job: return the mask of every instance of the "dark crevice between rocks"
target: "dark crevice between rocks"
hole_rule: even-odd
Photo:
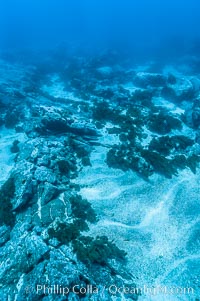
[[[13,227],[15,223],[15,214],[13,213],[12,200],[14,198],[15,194],[15,182],[13,177],[11,176],[2,186],[0,190],[0,226],[4,224],[8,226]]]

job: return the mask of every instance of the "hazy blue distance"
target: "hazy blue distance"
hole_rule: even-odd
[[[145,53],[161,49],[165,52],[176,51],[187,51],[194,46],[200,37],[200,0],[108,0],[0,0],[0,49],[25,49],[29,48],[33,49],[50,48],[56,47],[61,44],[78,45],[84,49],[90,48],[97,51],[102,48],[116,48]]]

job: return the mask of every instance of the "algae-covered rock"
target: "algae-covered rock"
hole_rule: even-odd
[[[159,114],[154,114],[150,116],[149,125],[149,129],[154,132],[164,135],[169,133],[174,129],[176,129],[181,130],[182,126],[182,124],[180,120],[179,119],[169,115],[169,114],[164,113],[160,112]]]
[[[94,240],[92,237],[86,236],[82,236],[78,239],[73,241],[73,246],[74,250],[77,255],[78,259],[84,262],[88,263],[104,265],[108,264],[109,259],[124,260],[126,255],[125,251],[119,249],[114,243],[110,242],[106,236],[97,236]]]
[[[163,156],[155,152],[152,152],[147,150],[143,150],[141,154],[142,154],[143,158],[153,167],[155,171],[161,174],[162,174],[168,178],[172,178],[172,176],[177,174],[177,170],[176,169],[173,165],[171,161]]]
[[[88,201],[84,199],[79,195],[71,196],[69,200],[71,204],[72,213],[74,217],[89,221],[90,222],[96,222],[97,218],[96,217],[95,211],[93,209],[91,205]]]

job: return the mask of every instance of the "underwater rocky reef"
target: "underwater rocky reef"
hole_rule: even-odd
[[[54,55],[44,62],[26,63],[14,62],[4,59],[0,59],[0,140],[1,146],[0,171],[0,300],[30,301],[43,300],[109,300],[190,300],[197,301],[200,296],[199,259],[199,234],[200,140],[200,72],[192,69],[193,58],[177,65],[160,65],[156,62],[147,62],[142,66],[121,60],[110,53],[93,57],[74,56],[59,64]],[[154,288],[160,286],[193,288],[193,295],[162,296],[158,294],[157,299],[142,290],[144,285]],[[90,287],[97,288],[98,292],[85,290],[80,291],[81,287],[85,288]],[[108,289],[113,285],[127,290]],[[65,287],[70,288],[65,295],[61,289]],[[55,290],[55,285],[59,285],[59,290]],[[77,285],[75,293],[72,289]]]

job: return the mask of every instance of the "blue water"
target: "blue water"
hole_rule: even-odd
[[[185,54],[197,45],[200,37],[199,31],[200,19],[200,4],[198,0],[165,0],[161,1],[157,0],[127,0],[123,1],[119,0],[72,0],[42,0],[0,0],[0,47],[6,49],[30,49],[53,48],[62,44],[78,46],[84,49],[94,50],[98,52],[100,48],[113,48],[123,50],[129,50],[129,54],[132,53],[148,56],[153,55],[161,55],[169,56],[173,54]]]

